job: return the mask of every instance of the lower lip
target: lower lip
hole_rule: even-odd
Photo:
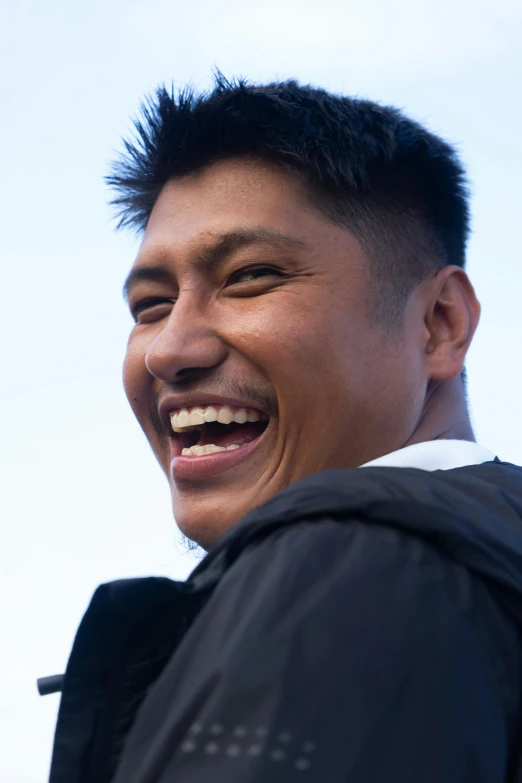
[[[174,456],[170,464],[171,475],[175,481],[184,481],[201,480],[214,477],[238,465],[250,456],[258,446],[265,434],[266,430],[258,438],[238,448],[233,450],[198,456]]]

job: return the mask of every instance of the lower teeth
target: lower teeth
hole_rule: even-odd
[[[204,446],[200,446],[196,445],[189,448],[183,448],[181,454],[184,456],[201,456],[201,455],[233,450],[240,448],[239,444],[231,444],[227,447],[223,447],[217,446],[213,444],[208,444]]]

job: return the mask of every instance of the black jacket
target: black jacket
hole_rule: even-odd
[[[184,584],[160,578],[118,581],[98,588],[80,626],[68,664],[57,725],[50,781],[56,783],[337,783],[493,783],[519,780],[522,728],[522,468],[498,461],[446,471],[378,467],[324,472],[298,482],[249,515],[223,537]]]

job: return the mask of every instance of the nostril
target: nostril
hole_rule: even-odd
[[[176,377],[181,379],[185,379],[187,376],[191,376],[196,374],[196,368],[185,368],[180,370],[176,373]]]
[[[214,367],[186,367],[177,371],[176,376],[176,381],[184,381],[184,382],[200,380],[208,377],[210,372]]]

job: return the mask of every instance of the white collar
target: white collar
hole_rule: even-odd
[[[411,445],[388,454],[366,463],[359,467],[372,467],[377,466],[394,467],[417,468],[429,471],[438,470],[446,470],[471,465],[475,465],[494,460],[496,455],[484,447],[474,442],[448,439],[449,440],[434,440]]]

